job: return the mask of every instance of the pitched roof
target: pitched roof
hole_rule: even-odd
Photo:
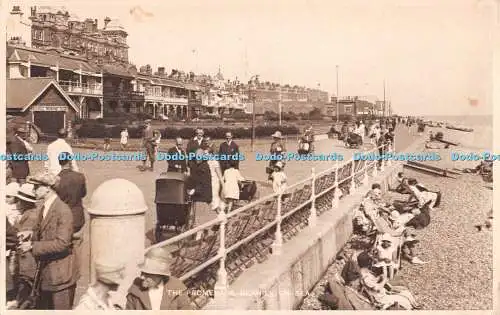
[[[29,59],[33,65],[52,67],[58,66],[62,69],[73,70],[75,71],[81,69],[86,72],[99,73],[98,69],[90,64],[84,59],[80,57],[63,55],[26,47],[22,46],[7,46],[7,59],[9,63],[18,62],[22,62],[26,63]]]
[[[113,75],[120,76],[128,78],[133,78],[133,74],[131,73],[126,69],[125,68],[109,64],[107,64],[103,66],[103,71],[104,73]]]
[[[23,112],[31,106],[50,86],[54,86],[61,94],[70,106],[78,112],[79,110],[75,104],[57,83],[53,78],[39,77],[41,78],[31,78],[9,79],[7,80],[6,89],[6,97],[7,95],[6,105],[7,109],[15,109]]]

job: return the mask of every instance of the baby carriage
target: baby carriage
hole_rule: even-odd
[[[363,143],[362,138],[360,135],[351,132],[351,133],[348,134],[345,141],[345,146],[351,148],[359,148]]]
[[[257,185],[255,181],[247,180],[240,182],[239,189],[240,187],[239,200],[251,202],[253,200],[256,195],[257,191]]]
[[[194,222],[194,213],[191,199],[187,192],[186,184],[187,178],[186,174],[175,172],[167,172],[161,174],[159,178],[156,181],[156,194],[155,198],[157,218],[155,233],[155,237],[157,241],[161,238],[162,232],[169,228],[174,228],[177,233],[187,230],[193,226]]]

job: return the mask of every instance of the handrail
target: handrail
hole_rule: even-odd
[[[316,200],[334,189],[338,189],[341,184],[351,180],[352,185],[356,186],[352,181],[360,174],[364,173],[366,178],[367,170],[373,167],[377,168],[378,160],[373,161],[367,160],[359,170],[355,170],[356,162],[353,158],[343,163],[338,163],[334,166],[315,175],[313,170],[312,175],[289,186],[281,192],[272,193],[235,210],[227,214],[223,214],[212,220],[187,231],[167,240],[154,244],[145,250],[148,251],[155,248],[168,246],[184,240],[201,231],[214,226],[220,226],[219,249],[215,255],[179,276],[181,280],[186,280],[202,271],[207,267],[218,261],[222,261],[219,267],[217,285],[227,288],[227,272],[225,269],[225,262],[227,255],[243,245],[254,239],[259,235],[270,230],[273,226],[277,226],[277,230],[273,247],[273,253],[280,254],[279,249],[282,243],[281,225],[284,220],[311,203],[311,215],[309,219],[309,225],[314,224],[316,214],[315,205]],[[234,243],[226,245],[226,225],[229,220],[251,209],[270,201],[277,201],[277,212],[275,218],[260,228]],[[293,194],[299,186],[308,184],[311,183],[311,197],[290,209],[286,209],[286,213],[281,213],[283,209],[282,196],[288,193]],[[319,192],[315,192],[316,180],[328,174],[339,176],[341,170],[351,163],[350,175],[340,178],[335,178],[335,183],[323,188]],[[392,149],[390,145],[377,146],[366,151],[363,153],[378,153],[378,150],[385,147],[387,151]]]

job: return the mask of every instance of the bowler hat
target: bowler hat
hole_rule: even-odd
[[[171,258],[171,254],[166,250],[162,248],[153,248],[146,253],[144,261],[139,267],[140,271],[148,274],[168,276],[170,275]]]
[[[147,124],[150,123],[151,123],[151,119],[147,119],[143,122]]]
[[[25,201],[34,203],[37,201],[34,189],[34,185],[30,183],[24,183],[19,189],[16,195],[17,198]]]
[[[104,283],[112,285],[115,284],[119,284],[124,278],[124,273],[125,267],[122,265],[113,265],[95,262],[96,279]]]

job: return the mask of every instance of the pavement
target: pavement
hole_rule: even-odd
[[[83,161],[78,163],[81,172],[85,174],[87,181],[87,188],[88,194],[83,201],[85,209],[89,207],[92,194],[99,185],[108,180],[118,178],[122,178],[133,182],[142,190],[148,209],[146,213],[146,246],[151,245],[152,233],[156,219],[156,208],[154,203],[155,187],[155,180],[162,172],[166,171],[166,161],[161,161],[156,163],[154,171],[140,172],[137,167],[143,162],[133,161]],[[247,143],[241,145],[241,151],[245,156],[245,161],[240,162],[240,169],[243,176],[247,179],[255,180],[258,185],[259,195],[262,197],[272,192],[272,188],[267,179],[265,168],[269,162],[256,161],[255,154],[260,153],[265,154],[269,152],[270,140],[258,140],[255,146],[255,152],[251,152]],[[286,163],[285,171],[290,185],[310,176],[313,166],[317,174],[336,165],[334,161],[298,161],[292,160]],[[323,154],[328,155],[332,153],[343,155],[345,161],[352,158],[353,153],[372,148],[372,144],[366,144],[363,148],[356,150],[346,148],[343,143],[335,139],[329,139],[315,142],[315,155]],[[81,267],[82,276],[77,286],[75,301],[85,292],[89,282],[90,267],[89,234],[89,223],[85,227],[85,233],[82,254],[83,259]],[[401,150],[398,146],[398,138],[402,137],[401,144],[410,142],[418,136],[409,133],[402,128],[397,128],[396,149]],[[31,174],[43,169],[43,162],[30,162]],[[39,144],[34,146],[35,152],[46,152],[47,145]],[[297,146],[295,141],[289,140],[287,146],[289,151],[296,151]],[[73,151],[84,153],[90,150],[76,149]],[[200,221],[207,221],[216,217],[213,213],[214,217],[201,219]],[[164,143],[162,149],[169,147],[171,143]]]

